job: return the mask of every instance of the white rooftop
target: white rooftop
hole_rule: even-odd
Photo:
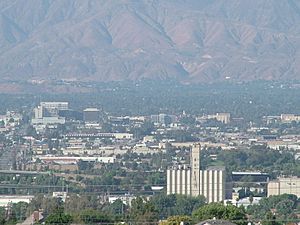
[[[87,108],[83,111],[86,112],[96,112],[94,111],[99,112],[99,109],[95,108]]]

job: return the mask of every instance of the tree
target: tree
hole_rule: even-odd
[[[37,136],[36,130],[33,126],[29,126],[25,129],[27,130],[25,131],[27,136],[31,136],[36,138]]]
[[[172,195],[160,194],[162,195],[157,195],[152,198],[151,201],[156,206],[154,207],[158,210],[160,218],[163,219],[174,215],[174,207],[176,204],[176,195]]]
[[[124,204],[122,200],[118,199],[117,200],[110,204],[108,208],[110,213],[113,215],[120,215],[124,214],[124,213],[127,209],[128,207]]]
[[[80,159],[77,164],[78,165],[78,169],[83,171],[90,170],[93,168],[94,164],[95,163],[91,162],[84,161]]]
[[[45,224],[49,224],[62,225],[66,225],[71,223],[72,221],[72,216],[68,214],[66,214],[62,212],[55,212],[57,213],[53,213],[48,216],[45,221]]]
[[[92,209],[87,209],[89,210],[85,210],[80,213],[80,218],[84,223],[88,224],[95,223],[108,224],[112,222],[107,214],[102,213]]]
[[[72,214],[78,214],[80,211],[88,209],[93,209],[97,208],[97,205],[91,196],[79,196],[75,194],[69,194],[69,195],[65,202],[64,206],[65,212]]]
[[[159,216],[158,212],[152,202],[150,202],[140,197],[138,197],[132,201],[132,205],[130,211],[129,217],[132,224],[136,224],[145,223],[147,222],[147,224],[157,224],[157,223]]]
[[[289,199],[285,199],[287,200],[283,200],[278,203],[275,208],[276,208],[276,212],[281,215],[285,217],[289,216],[293,211],[295,204],[296,203]]]
[[[247,207],[247,214],[251,215],[252,218],[257,219],[264,218],[267,214],[271,213],[275,208],[276,212],[276,216],[281,219],[292,219],[294,216],[293,211],[297,208],[298,202],[297,196],[289,194],[282,194],[284,195],[273,196],[269,196],[271,197],[261,199],[258,205],[251,205]]]
[[[205,197],[203,196],[194,197],[182,195],[176,195],[176,199],[175,212],[177,215],[191,215],[192,212],[200,207],[205,205]]]
[[[24,221],[26,218],[26,212],[28,205],[28,203],[24,202],[18,202],[20,203],[13,204],[12,207],[12,213],[14,217],[16,220],[17,221]]]
[[[164,219],[170,216],[179,215],[188,215],[190,216],[192,212],[193,211],[201,206],[205,205],[205,199],[203,196],[195,197],[188,196],[182,195],[170,195],[160,194],[162,195],[157,195],[152,198],[151,201],[155,206],[159,213],[161,219]]]
[[[275,214],[274,216],[272,212],[268,212],[265,216],[264,220],[262,221],[262,225],[279,225],[281,224],[277,221],[276,220]]]
[[[191,217],[187,216],[172,216],[167,219],[167,220],[162,222],[162,223],[159,224],[162,225],[180,225],[182,221],[185,224],[183,225],[188,225],[192,224],[192,220]]]
[[[39,195],[38,195],[32,200],[27,208],[27,213],[30,214],[34,211],[41,209],[43,209],[44,213],[47,214],[51,214],[55,212],[57,212],[57,210],[63,207],[63,203],[61,198],[55,198],[45,197],[45,196],[41,194]]]
[[[1,225],[5,223],[5,219],[6,209],[4,207],[0,207],[0,223]]]
[[[59,206],[55,211],[46,217],[45,224],[65,225],[70,224],[72,221],[72,216],[68,214],[64,213],[64,208],[61,206]]]
[[[219,203],[211,203],[201,207],[193,212],[193,217],[197,223],[198,222],[205,220],[214,218],[218,219],[222,219],[232,221],[235,223],[240,224],[245,224],[246,220],[246,215],[244,211],[242,209],[235,206],[231,205],[224,206],[223,204]]]
[[[249,199],[250,204],[252,204],[254,200],[253,194],[250,194]]]

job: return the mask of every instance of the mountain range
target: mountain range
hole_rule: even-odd
[[[53,80],[76,81],[108,81],[152,79],[174,79],[189,83],[196,82],[212,82],[225,80],[246,81],[261,79],[270,80],[285,80],[300,79],[300,0],[295,0],[0,0],[0,77],[3,82],[12,81],[44,82]]]

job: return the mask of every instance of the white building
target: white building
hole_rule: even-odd
[[[206,170],[200,170],[200,152],[201,148],[199,144],[194,144],[191,151],[190,166],[184,165],[180,165],[167,170],[167,194],[180,194],[193,196],[197,196],[202,195],[206,198],[207,202],[222,202],[225,198],[225,169],[221,168],[213,167]]]
[[[126,195],[112,195],[108,197],[108,201],[109,203],[113,203],[118,200],[120,200],[124,203],[123,204],[130,206],[131,206],[132,199],[133,200],[137,197],[129,194],[124,194]]]
[[[43,107],[41,106],[36,106],[38,107],[34,108],[34,117],[35,119],[39,119],[43,118]]]
[[[230,123],[231,114],[229,113],[215,113],[217,114],[210,115],[206,115],[196,118],[196,120],[201,122],[202,121],[208,120],[210,119],[214,119],[223,123],[226,124]]]
[[[51,114],[57,115],[58,111],[61,110],[68,110],[69,108],[69,103],[67,102],[42,102],[41,101],[40,106],[46,110]]]
[[[96,157],[88,156],[81,156],[77,157],[73,156],[49,156],[41,155],[39,156],[33,157],[34,162],[35,161],[38,159],[39,159],[45,163],[49,163],[66,164],[75,164],[81,160],[82,161],[88,162],[92,162],[108,164],[116,162],[114,157],[104,157],[94,156]]]
[[[6,207],[4,208],[8,207],[8,205],[17,203],[22,202],[30,203],[31,201],[34,197],[35,196],[29,195],[1,195],[0,198],[0,207]]]
[[[217,113],[215,116],[216,120],[221,122],[225,124],[228,124],[230,121],[230,113]]]
[[[34,109],[34,118],[37,119],[41,119],[44,117],[57,117],[60,110],[68,110],[69,107],[68,102],[41,102],[40,105],[35,108]]]
[[[53,125],[54,127],[59,124],[65,124],[65,118],[63,117],[59,117],[59,111],[62,110],[67,110],[68,108],[68,102],[41,102],[40,105],[35,108],[34,109],[34,117],[31,121],[32,126],[39,132],[41,132],[47,127],[45,126],[49,126]]]
[[[54,192],[52,193],[52,197],[56,198],[60,198],[64,203],[66,201],[68,193],[64,191],[60,191],[62,192]]]
[[[31,124],[35,127],[35,126],[44,125],[44,126],[48,125],[65,124],[65,118],[61,117],[44,117],[40,118],[35,118],[31,120]]]

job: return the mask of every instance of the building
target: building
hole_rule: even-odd
[[[281,122],[285,123],[289,123],[293,121],[297,121],[296,122],[300,121],[300,117],[299,115],[291,114],[281,114],[280,119],[281,117]]]
[[[300,195],[300,178],[296,177],[290,177],[288,178],[279,178],[276,180],[270,181],[268,184],[268,197],[273,195],[290,194],[296,195],[299,199]]]
[[[11,204],[16,204],[20,202],[23,202],[30,203],[34,196],[30,195],[1,195],[0,198],[0,207],[7,207]]]
[[[159,115],[151,115],[150,117],[150,121],[153,123],[158,124],[159,122]]]
[[[35,161],[38,159],[45,163],[52,163],[65,165],[70,164],[76,164],[80,161],[89,162],[101,163],[108,164],[116,162],[114,157],[107,157],[93,156],[95,157],[89,156],[77,156],[79,157],[71,156],[58,156],[40,155],[42,156],[37,156],[33,157],[34,162]]]
[[[68,194],[68,192],[66,191],[62,191],[60,192],[54,192],[52,193],[52,197],[56,198],[60,198],[64,203],[66,201]]]
[[[129,194],[125,194],[123,195],[112,195],[108,196],[108,202],[112,204],[113,203],[118,200],[120,200],[124,203],[123,204],[130,206],[131,206],[132,199],[133,201],[136,197],[136,196]]]
[[[217,113],[215,116],[216,120],[221,122],[225,124],[228,124],[230,121],[230,113]]]
[[[69,103],[67,102],[41,102],[40,105],[41,106],[48,110],[49,111],[54,110],[52,111],[61,110],[67,110],[69,107]]]
[[[79,121],[83,120],[83,113],[81,112],[79,112],[75,110],[67,109],[69,110],[59,110],[58,115],[60,116],[58,117],[63,117],[69,120],[81,120]]]
[[[44,131],[47,126],[50,127],[50,126],[55,127],[59,124],[65,124],[65,117],[61,117],[59,116],[59,112],[64,110],[68,110],[68,102],[41,102],[40,105],[35,108],[34,109],[34,118],[32,118],[31,123],[38,133]]]
[[[83,117],[85,122],[98,122],[99,120],[100,115],[100,111],[96,108],[88,108],[84,110],[83,113]]]
[[[269,182],[269,177],[271,176],[267,173],[249,171],[247,172],[234,172],[233,170],[232,175],[232,181],[237,183],[241,182],[246,178],[247,180],[247,178],[251,179],[251,181],[257,184],[258,183],[264,183]]]
[[[41,118],[35,118],[31,120],[31,123],[34,127],[38,125],[50,125],[61,124],[65,124],[65,118],[61,117],[43,117]]]
[[[172,121],[171,117],[169,115],[165,114],[160,114],[158,115],[159,119],[159,123],[162,124],[167,125],[171,123]]]
[[[34,117],[35,119],[39,119],[43,118],[44,113],[43,112],[43,107],[41,106],[36,106],[38,107],[34,108]]]
[[[225,169],[222,167],[211,167],[206,170],[200,170],[200,154],[201,148],[200,144],[194,144],[192,147],[190,159],[190,165],[181,165],[171,168],[167,170],[167,194],[180,194],[193,196],[197,196],[202,195],[206,198],[207,202],[222,202],[225,198]]]
[[[59,117],[59,112],[64,110],[68,110],[69,106],[68,107],[68,102],[41,102],[40,105],[35,108],[34,109],[34,118],[37,119],[41,119],[44,117]]]
[[[176,120],[175,119],[176,117],[172,115],[169,115],[161,113],[157,115],[151,115],[150,117],[150,121],[156,124],[167,125],[171,124],[171,123]]]
[[[203,122],[209,120],[216,120],[222,123],[226,124],[230,123],[231,114],[229,113],[215,113],[217,114],[209,115],[204,115],[200,117],[197,117],[196,120],[200,122]]]
[[[122,140],[131,139],[133,138],[133,134],[127,133],[91,133],[93,134],[87,133],[73,133],[65,135],[66,138],[100,138],[110,138]]]

